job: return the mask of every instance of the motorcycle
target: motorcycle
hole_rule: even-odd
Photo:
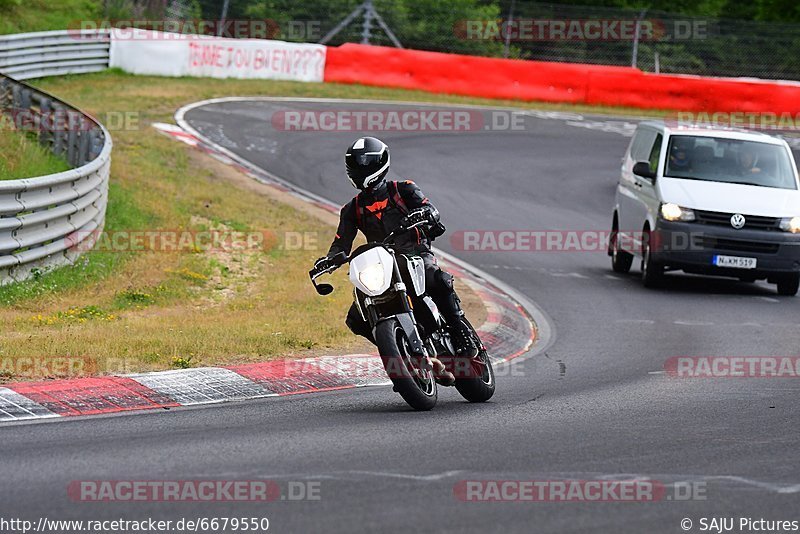
[[[438,384],[435,369],[445,368],[455,379],[453,385],[466,400],[472,402],[486,402],[495,393],[495,378],[491,360],[486,349],[472,325],[462,316],[464,323],[472,332],[479,353],[473,358],[458,357],[453,347],[447,325],[433,300],[425,291],[425,268],[422,258],[395,252],[394,239],[402,232],[411,231],[417,224],[391,233],[381,242],[368,243],[359,247],[348,256],[343,252],[331,258],[329,267],[309,271],[312,283],[320,296],[330,294],[334,289],[331,284],[316,282],[320,276],[331,273],[349,262],[349,278],[354,287],[354,298],[361,316],[369,322],[384,368],[393,384],[393,388],[413,409],[422,411],[431,410],[438,401]]]

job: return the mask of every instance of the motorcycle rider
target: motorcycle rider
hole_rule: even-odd
[[[413,181],[386,181],[390,163],[389,147],[375,137],[364,137],[356,140],[348,149],[345,155],[346,172],[352,185],[360,191],[353,199],[342,207],[337,231],[327,255],[315,262],[315,269],[323,270],[331,266],[331,258],[339,253],[349,254],[358,231],[362,232],[370,242],[380,242],[393,231],[417,225],[408,232],[400,233],[395,242],[395,250],[400,253],[420,256],[424,260],[426,280],[426,291],[435,302],[448,326],[456,353],[460,356],[473,357],[478,353],[478,348],[472,336],[472,331],[460,320],[464,315],[459,299],[453,287],[453,276],[439,267],[430,247],[431,240],[445,232],[439,220],[441,215]],[[354,302],[347,315],[346,323],[352,332],[362,336],[375,343],[369,323],[363,318]]]

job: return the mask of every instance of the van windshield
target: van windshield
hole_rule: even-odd
[[[760,142],[700,136],[679,135],[670,137],[665,174],[668,177],[741,184],[795,190],[797,186],[789,153],[783,146]]]

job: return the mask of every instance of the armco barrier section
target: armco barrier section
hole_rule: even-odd
[[[88,250],[104,224],[108,194],[112,143],[109,134],[101,124],[63,101],[4,74],[0,75],[0,123],[37,134],[39,142],[56,154],[66,158],[73,169],[52,175],[0,182],[0,285],[25,279],[40,271],[73,262],[83,250]],[[108,46],[95,44],[73,45],[80,39],[74,39],[65,32],[46,32],[42,34],[20,35],[0,38],[0,71],[26,78],[101,70],[108,66]],[[21,43],[21,49],[14,49],[13,43]]]
[[[107,30],[63,30],[0,36],[0,72],[19,80],[62,75],[95,72],[108,68],[109,62],[110,38]]]
[[[649,74],[630,67],[622,67],[500,59],[354,44],[328,48],[325,75],[325,82],[354,83],[496,99],[505,99],[687,111],[703,111],[796,113],[800,111],[800,84],[740,79],[707,78],[694,76]]]

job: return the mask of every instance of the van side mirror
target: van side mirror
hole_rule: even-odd
[[[655,179],[656,174],[653,170],[652,172],[649,162],[642,161],[635,163],[635,164],[632,170],[633,174],[647,179],[651,181]]]

